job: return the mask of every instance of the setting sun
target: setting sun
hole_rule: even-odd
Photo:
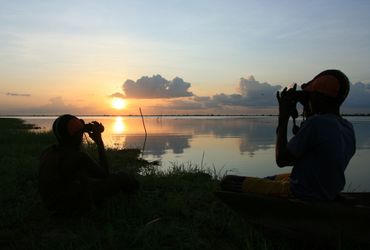
[[[119,98],[114,98],[112,101],[112,107],[118,110],[124,109],[125,108],[127,104],[126,100]]]

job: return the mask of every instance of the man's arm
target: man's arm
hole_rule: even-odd
[[[99,131],[90,131],[89,134],[90,138],[96,143],[98,151],[99,159],[99,163],[106,175],[109,175],[109,167],[108,163],[104,146],[104,143],[102,139],[101,132]],[[102,126],[102,124],[100,124],[97,122],[93,122],[100,126]]]
[[[278,126],[276,131],[277,135],[276,145],[275,150],[275,158],[276,162],[279,167],[290,166],[294,164],[295,160],[294,156],[288,151],[287,144],[288,144],[287,135],[288,123],[292,106],[295,105],[295,101],[292,98],[292,92],[295,91],[296,85],[292,89],[288,90],[285,88],[281,93],[277,92],[277,97],[279,104],[279,113]]]

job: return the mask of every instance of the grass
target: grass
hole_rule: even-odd
[[[137,195],[129,197],[122,195],[116,196],[84,216],[64,219],[53,218],[43,206],[38,190],[37,176],[38,172],[38,156],[48,146],[56,142],[52,133],[32,133],[27,130],[30,126],[17,119],[0,119],[0,150],[1,154],[0,161],[0,249],[174,249],[253,249],[263,245],[267,247],[272,244],[264,239],[262,235],[241,221],[239,217],[213,196],[213,192],[218,186],[218,180],[203,170],[190,164],[175,164],[168,172],[160,171],[155,164],[151,164],[139,158],[140,150],[107,150],[108,158],[114,171],[123,170],[137,174],[141,184],[141,190]],[[87,145],[84,150],[95,158],[94,146]]]
[[[118,150],[108,149],[107,154],[113,171],[126,171],[137,176],[141,184],[141,189],[137,195],[131,196],[118,195],[109,200],[102,206],[94,209],[84,216],[60,219],[52,217],[44,208],[38,190],[37,176],[38,172],[38,156],[48,146],[56,142],[52,133],[32,133],[27,130],[30,126],[17,119],[0,119],[0,204],[0,249],[166,249],[289,249],[289,243],[283,240],[278,242],[269,240],[260,232],[244,222],[239,215],[235,213],[218,200],[212,193],[218,189],[219,181],[215,175],[195,165],[176,163],[168,171],[160,171],[157,166],[139,158],[140,150],[134,149]],[[92,157],[96,157],[95,147],[87,144],[84,148]]]

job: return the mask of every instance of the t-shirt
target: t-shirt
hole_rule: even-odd
[[[322,115],[315,115],[309,118],[304,122],[299,131],[288,143],[288,151],[297,159],[291,174],[291,190],[296,197],[305,199],[328,200],[333,200],[337,195],[345,186],[345,177],[344,172],[356,149],[355,142],[355,135],[352,124],[345,119],[331,114],[326,114]]]

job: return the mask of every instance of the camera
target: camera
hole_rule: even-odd
[[[104,131],[104,127],[101,123],[95,122],[90,122],[92,123],[88,123],[84,125],[83,132],[86,132],[91,133],[89,132],[96,133],[102,133]]]

